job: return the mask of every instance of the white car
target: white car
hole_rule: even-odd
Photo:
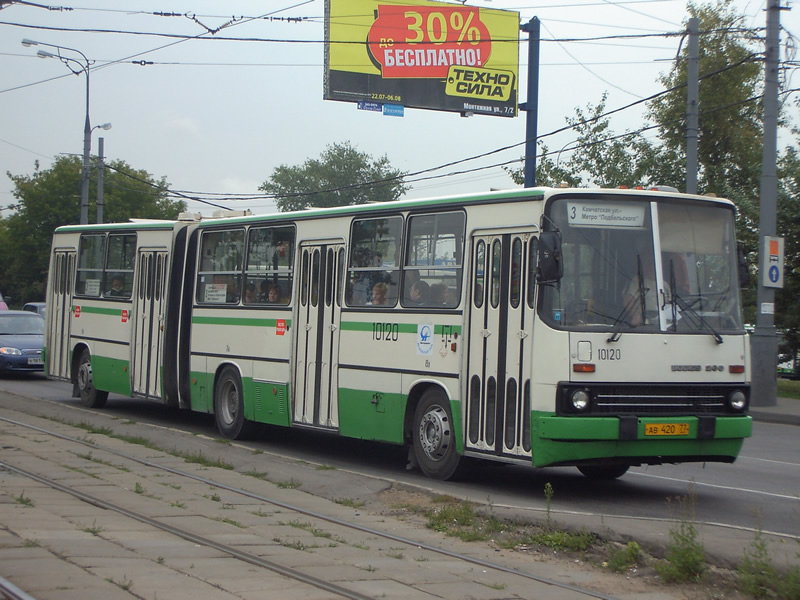
[[[44,318],[46,310],[46,302],[30,302],[23,305],[23,310],[36,313]]]

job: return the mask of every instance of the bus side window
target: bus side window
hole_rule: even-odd
[[[241,294],[242,273],[244,253],[244,229],[235,229],[203,232],[201,240],[201,269],[198,275],[196,294],[197,303],[224,304],[233,304],[239,302]]]
[[[386,288],[382,303],[386,306],[395,306],[397,302],[400,267],[399,258],[402,234],[402,216],[393,216],[380,218],[355,220],[352,226],[350,242],[346,300],[350,306],[365,306],[373,303],[373,291],[377,284],[384,284]],[[383,286],[379,286],[379,290],[383,291]]]
[[[408,235],[404,265],[404,274],[402,296],[404,306],[412,307],[419,306],[435,308],[454,308],[459,305],[461,296],[461,279],[464,250],[465,228],[465,216],[463,212],[439,213],[414,215],[409,218]]]
[[[102,234],[87,234],[81,236],[80,241],[77,274],[76,294],[95,297],[99,297],[101,293],[101,287],[103,276],[103,269],[105,257],[105,248],[106,236]]]
[[[280,227],[252,227],[248,233],[247,256],[245,266],[246,286],[244,304],[288,304],[291,297],[294,254],[295,230],[294,226],[282,226]],[[251,290],[249,296],[247,290]]]
[[[108,238],[108,248],[103,290],[105,296],[127,299],[131,297],[136,253],[136,233],[126,233],[124,234],[110,234]]]

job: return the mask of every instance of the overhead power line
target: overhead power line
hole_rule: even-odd
[[[15,26],[20,28],[71,33],[115,34],[119,35],[148,36],[182,40],[245,42],[272,43],[281,44],[311,44],[318,45],[327,43],[339,45],[364,45],[364,40],[338,40],[244,37],[217,36],[213,34],[229,26],[242,24],[246,21],[231,21],[224,26],[216,29],[208,29],[203,34],[195,35],[160,32],[94,28],[79,28],[59,27],[0,21],[0,25]],[[556,43],[648,39],[681,37],[685,34],[685,30],[680,30],[663,32],[581,37],[555,38],[542,38],[541,42],[552,42]],[[762,28],[747,29],[743,28],[732,29],[728,28],[720,30],[708,30],[699,33],[703,35],[725,32],[732,33],[751,33]],[[494,43],[527,43],[527,36],[510,38],[492,38]],[[434,41],[428,42],[419,42],[420,47],[426,44],[436,45]],[[210,37],[205,34],[212,33]]]

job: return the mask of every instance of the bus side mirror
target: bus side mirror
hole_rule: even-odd
[[[539,240],[538,275],[538,283],[552,283],[560,280],[563,275],[563,267],[561,251],[561,234],[557,231],[545,231],[540,233]]]
[[[747,260],[747,253],[743,242],[739,241],[737,244],[737,259],[739,282],[740,288],[744,289],[748,287],[750,283],[750,272]]]

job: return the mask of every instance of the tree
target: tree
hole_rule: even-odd
[[[699,119],[698,160],[699,166],[698,191],[726,197],[738,202],[758,197],[763,134],[760,102],[750,100],[759,96],[762,78],[761,50],[751,44],[751,33],[740,28],[743,17],[734,13],[731,0],[720,0],[715,4],[699,5],[688,3],[688,13],[699,20]],[[649,115],[658,125],[662,149],[685,164],[688,51],[685,46],[669,73],[661,77],[661,82],[669,92],[653,100],[649,105]]]
[[[263,183],[259,189],[276,197],[278,209],[283,212],[304,209],[310,207],[331,207],[397,200],[410,188],[401,181],[405,173],[391,168],[388,159],[385,155],[377,160],[365,153],[357,151],[348,141],[340,144],[335,143],[326,147],[318,159],[309,159],[300,166],[281,165],[274,170],[269,180]]]
[[[777,226],[778,235],[784,236],[784,288],[776,291],[776,323],[783,331],[783,339],[780,347],[781,361],[790,360],[794,362],[795,374],[799,373],[798,355],[800,351],[800,153],[796,147],[788,147],[778,164],[778,203]]]
[[[0,278],[3,282],[3,292],[12,296],[15,304],[44,299],[52,234],[58,226],[79,223],[81,161],[79,157],[58,157],[50,169],[40,170],[37,162],[33,176],[7,174],[15,186],[14,195],[18,200],[15,213],[0,222],[0,251],[4,259],[0,264]],[[122,222],[134,218],[175,219],[187,207],[183,201],[171,201],[167,195],[167,184],[163,179],[157,182],[147,172],[133,169],[123,161],[113,161],[106,166],[104,188],[104,222]],[[90,186],[90,216],[95,214],[96,186]]]
[[[597,106],[587,105],[586,109],[576,108],[574,117],[569,117],[565,120],[577,134],[577,139],[559,152],[554,163],[546,146],[540,143],[541,159],[537,164],[536,179],[537,185],[554,186],[565,184],[571,187],[587,186],[606,187],[634,186],[643,184],[642,179],[647,177],[649,161],[643,160],[654,153],[652,147],[640,134],[633,132],[617,135],[610,128],[610,119],[605,115],[607,94],[603,95]],[[524,182],[524,169],[506,170],[518,185]],[[563,152],[569,154],[569,158],[561,162],[560,156]]]

